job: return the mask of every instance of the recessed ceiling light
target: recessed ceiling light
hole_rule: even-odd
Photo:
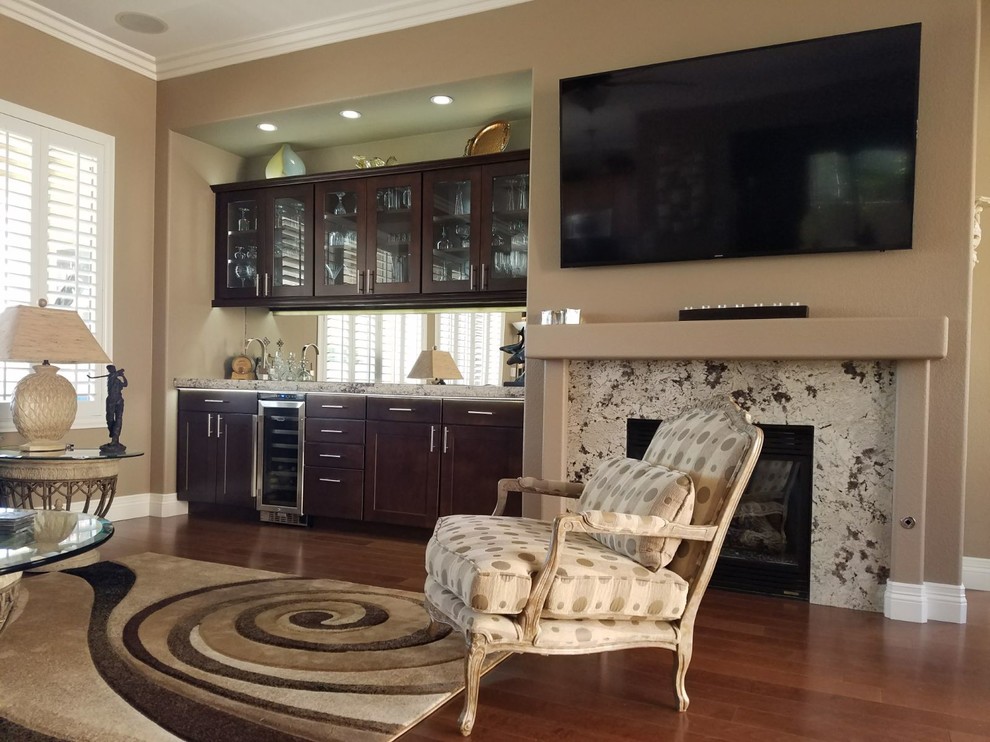
[[[451,96],[445,95],[435,95],[430,98],[431,102],[438,105],[447,105],[451,104],[454,100]]]
[[[276,131],[278,127],[272,123],[265,122],[257,124],[257,128],[260,130],[266,132],[272,132]]]
[[[128,30],[140,33],[149,34],[159,34],[164,32],[168,29],[168,25],[161,19],[147,14],[136,12],[123,12],[115,15],[115,22],[120,26]]]
[[[348,109],[340,111],[340,115],[345,118],[354,119],[360,118],[362,115],[359,111],[353,110]]]

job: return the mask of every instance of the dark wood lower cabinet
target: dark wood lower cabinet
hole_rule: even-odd
[[[343,469],[313,466],[306,466],[304,470],[303,510],[306,515],[359,520],[363,517],[364,472],[360,469]]]
[[[365,491],[364,520],[411,526],[432,527],[438,515],[438,493],[440,472],[440,456],[437,438],[439,426],[431,423],[368,421],[366,431]]]
[[[491,427],[468,425],[444,425],[443,430],[439,515],[456,513],[491,514],[496,504],[498,479],[520,475],[522,464],[522,428]],[[518,516],[521,511],[520,496],[516,492],[511,496],[505,514]]]
[[[198,502],[247,507],[254,507],[255,503],[252,488],[255,441],[255,418],[252,414],[236,413],[220,414],[194,410],[180,410],[178,414],[178,479],[177,483],[178,499],[189,502]]]

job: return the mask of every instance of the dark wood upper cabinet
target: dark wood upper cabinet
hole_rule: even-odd
[[[349,171],[281,179],[275,185],[262,181],[217,185],[215,283],[214,306],[267,306],[273,308],[395,308],[479,306],[518,306],[524,304],[528,258],[528,151],[524,151],[358,171]]]
[[[231,303],[264,305],[272,300],[313,296],[313,186],[301,184],[218,193],[216,219],[215,298]]]

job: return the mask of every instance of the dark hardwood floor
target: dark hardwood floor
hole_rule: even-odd
[[[696,631],[694,660],[688,674],[689,712],[675,712],[669,651],[637,650],[573,657],[512,656],[483,678],[474,741],[512,742],[524,740],[705,740],[898,740],[967,742],[990,739],[990,593],[969,592],[969,624],[959,625],[934,622],[920,625],[886,620],[881,615],[713,590],[707,592]],[[423,558],[427,532],[323,523],[313,529],[259,524],[254,516],[239,521],[209,513],[171,518],[147,518],[117,522],[115,535],[100,551],[106,560],[146,550],[215,562],[421,591],[424,575]],[[455,723],[462,703],[459,696],[403,736],[402,742],[461,739]]]

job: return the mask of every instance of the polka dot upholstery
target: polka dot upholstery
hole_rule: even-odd
[[[690,523],[694,507],[695,494],[692,481],[685,473],[631,458],[610,458],[598,467],[587,483],[577,506],[578,512],[601,511],[633,515],[660,516],[669,522],[686,524]],[[630,557],[646,567],[654,570],[667,565],[674,555],[681,540],[651,536],[636,536],[595,533],[591,536],[610,549]]]
[[[612,619],[578,619],[541,620],[540,628],[533,646],[544,649],[578,650],[604,644],[676,642],[676,631],[668,621],[652,619],[635,619],[620,621]],[[428,576],[424,590],[429,604],[435,606],[441,614],[457,621],[459,626],[470,633],[483,635],[490,642],[523,640],[518,623],[510,616],[501,616],[478,612],[468,607],[456,595],[445,589],[436,581]]]
[[[679,470],[690,476],[694,484],[695,499],[691,525],[713,525],[734,480],[741,461],[752,446],[751,436],[734,424],[727,409],[709,409],[697,408],[685,412],[658,429],[643,458],[646,462]],[[682,541],[668,567],[688,580],[695,574],[708,549],[708,543],[696,541]]]
[[[426,565],[429,576],[477,613],[515,615],[522,611],[530,594],[534,575],[544,563],[552,532],[552,523],[528,518],[457,515],[440,518],[427,548]],[[614,552],[586,533],[569,533],[543,612],[545,618],[611,618],[648,617],[658,619],[674,619],[683,612],[687,593],[687,582],[668,570],[651,571],[623,554]]]

